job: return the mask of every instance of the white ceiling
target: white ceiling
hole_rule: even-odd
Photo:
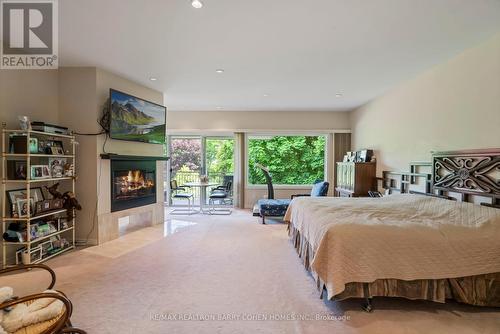
[[[202,0],[206,6],[199,10],[192,8],[188,0],[62,0],[59,4],[60,18],[60,64],[64,66],[97,66],[112,71],[166,93],[166,104],[170,111],[190,110],[194,111],[215,110],[218,106],[230,111],[248,110],[298,110],[345,111],[365,103],[398,83],[411,78],[433,65],[444,62],[465,49],[476,45],[500,30],[500,0]],[[218,67],[226,71],[222,74],[215,73]],[[153,76],[159,78],[155,83],[148,79]],[[342,93],[344,97],[336,98],[336,93]]]

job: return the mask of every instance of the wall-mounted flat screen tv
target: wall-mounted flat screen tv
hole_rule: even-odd
[[[166,108],[160,105],[110,88],[110,137],[113,139],[142,142],[156,144],[164,144],[166,132]]]

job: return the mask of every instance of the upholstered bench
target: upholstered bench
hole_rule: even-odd
[[[291,200],[285,199],[260,199],[257,203],[258,212],[262,219],[262,223],[265,224],[265,217],[280,217],[284,216],[287,210]]]
[[[265,224],[265,217],[283,217],[285,214],[292,199],[296,197],[308,196],[315,197],[322,197],[327,195],[329,187],[329,182],[319,181],[314,184],[310,193],[311,194],[302,194],[292,195],[291,199],[259,199],[254,208],[254,216],[260,216],[262,219],[262,224]],[[272,182],[271,185],[272,188]]]

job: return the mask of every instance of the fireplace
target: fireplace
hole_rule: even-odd
[[[156,161],[152,160],[111,160],[111,211],[113,212],[156,203]]]

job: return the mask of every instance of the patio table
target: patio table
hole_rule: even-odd
[[[203,208],[204,205],[206,205],[206,199],[207,187],[219,185],[219,183],[209,182],[187,182],[189,183],[184,183],[184,186],[193,187],[199,187],[200,189],[200,197],[199,210],[201,214],[205,214],[206,213]]]

